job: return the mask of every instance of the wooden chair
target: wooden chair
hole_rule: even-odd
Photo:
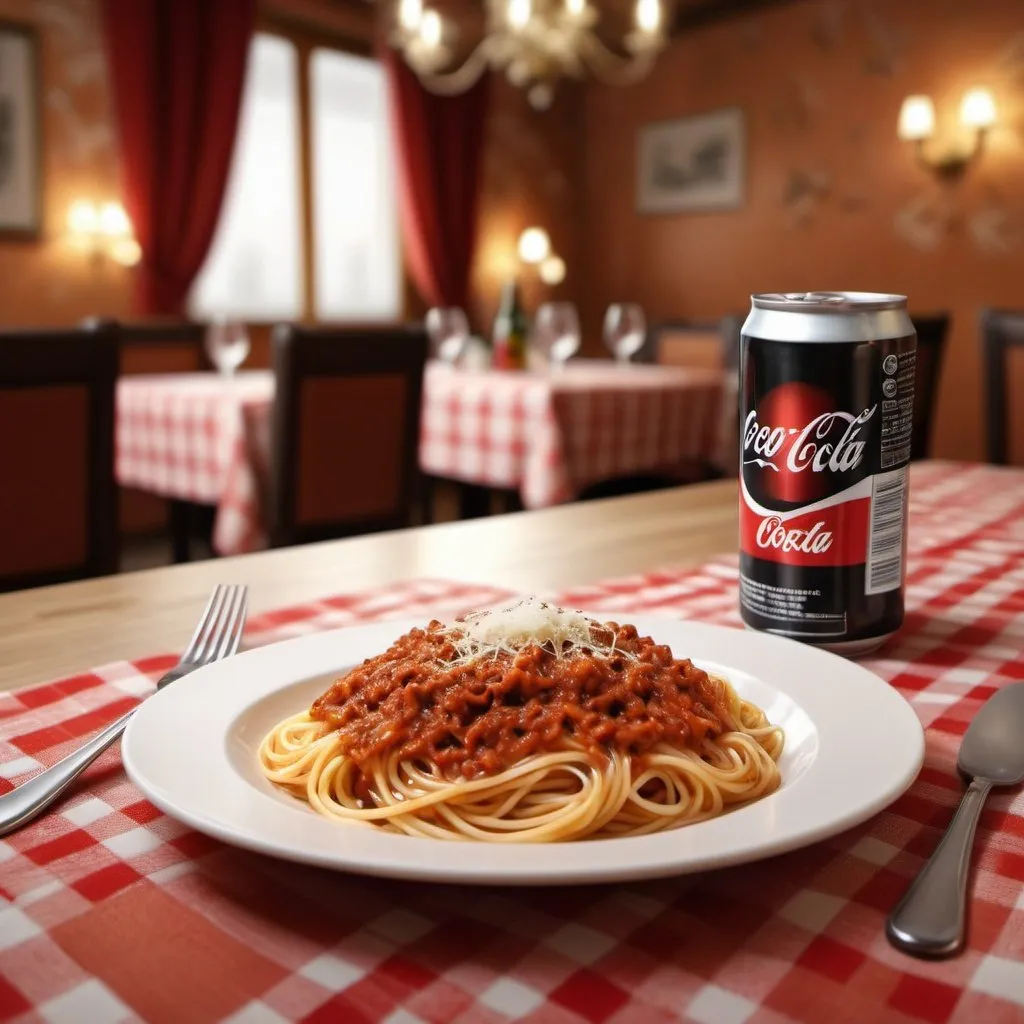
[[[927,458],[929,452],[934,409],[936,405],[942,359],[951,320],[949,313],[940,313],[933,315],[910,315],[917,335],[917,348],[915,372],[915,394],[911,448],[911,459],[916,460]]]
[[[118,566],[118,530],[114,465],[114,408],[118,353],[115,334],[109,326],[99,325],[81,329],[20,331],[0,333],[0,487],[0,592],[117,572]]]
[[[149,374],[204,372],[212,368],[204,348],[205,324],[189,321],[163,321],[129,323],[108,319],[90,318],[83,322],[86,327],[102,325],[112,328],[117,335],[119,350],[119,374],[123,376]],[[166,499],[154,494],[129,488],[120,488],[118,495],[121,529],[125,536],[159,535],[169,528],[174,562],[183,562],[189,559],[190,539],[194,533],[208,541],[212,529],[213,511],[186,502]]]
[[[1024,310],[1007,310],[985,309],[981,317],[984,369],[984,402],[986,410],[986,461],[997,464],[1007,464],[1009,460],[1008,437],[1008,392],[1009,350],[1014,347],[1024,347]]]
[[[270,528],[272,546],[282,546],[354,534],[411,526],[419,497],[418,453],[424,365],[427,357],[427,336],[421,328],[309,329],[282,324],[274,330],[273,349],[276,391],[271,451]]]
[[[739,341],[744,317],[737,315],[727,315],[716,322],[680,321],[668,321],[652,326],[648,332],[641,358],[647,361],[663,365],[691,366],[700,368],[737,370],[739,360]]]

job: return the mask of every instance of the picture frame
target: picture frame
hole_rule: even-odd
[[[38,33],[32,25],[0,20],[0,237],[34,239],[40,236],[42,224],[42,143],[40,65]]]
[[[743,204],[746,169],[746,139],[744,114],[739,107],[729,107],[706,113],[667,121],[653,122],[641,128],[638,135],[637,192],[636,200],[639,213],[658,214],[736,209]]]

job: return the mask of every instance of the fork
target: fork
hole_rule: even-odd
[[[132,709],[89,740],[77,750],[0,798],[0,836],[6,835],[26,824],[52,804],[85,768],[89,765],[122,734],[137,707]],[[243,585],[229,585],[220,584],[213,591],[190,643],[177,665],[168,671],[157,683],[158,690],[200,667],[234,654],[237,650],[244,630],[247,607],[247,587]]]

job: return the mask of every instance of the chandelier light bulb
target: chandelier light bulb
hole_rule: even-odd
[[[646,33],[655,34],[659,32],[661,27],[661,9],[660,0],[637,0],[636,13],[636,23],[639,30]]]
[[[507,15],[507,19],[510,26],[516,30],[521,30],[525,28],[529,22],[532,15],[532,5],[531,0],[508,0]]]
[[[563,79],[589,77],[610,85],[624,85],[645,77],[668,42],[666,31],[670,8],[665,0],[629,0],[627,7],[633,24],[615,46],[605,42],[596,31],[601,9],[596,0],[485,0],[486,18],[482,27],[467,15],[465,30],[455,10],[432,6],[436,0],[391,0],[390,44],[403,53],[406,62],[429,90],[442,95],[462,95],[490,71],[502,74],[513,86],[523,89],[533,110],[545,110],[552,105],[558,83]],[[469,45],[452,48],[456,36],[462,42],[469,36]]]
[[[398,12],[399,25],[407,32],[415,32],[419,28],[423,12],[422,0],[401,0]]]
[[[427,9],[422,11],[419,23],[419,32],[420,38],[425,45],[432,48],[440,45],[442,38],[442,27],[441,16],[436,10]]]

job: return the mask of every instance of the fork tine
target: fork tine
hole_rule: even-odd
[[[247,607],[247,587],[243,585],[234,588],[234,592],[230,605],[230,611],[220,641],[211,653],[210,661],[218,660],[236,652],[243,633]]]
[[[234,588],[227,585],[220,585],[220,595],[215,612],[211,619],[209,627],[197,649],[192,660],[197,663],[202,664],[210,660],[210,654],[219,640],[222,631],[231,596]]]
[[[214,611],[220,600],[223,585],[217,585],[212,592],[194,633],[181,659],[182,663],[194,661],[200,640],[211,621]]]

